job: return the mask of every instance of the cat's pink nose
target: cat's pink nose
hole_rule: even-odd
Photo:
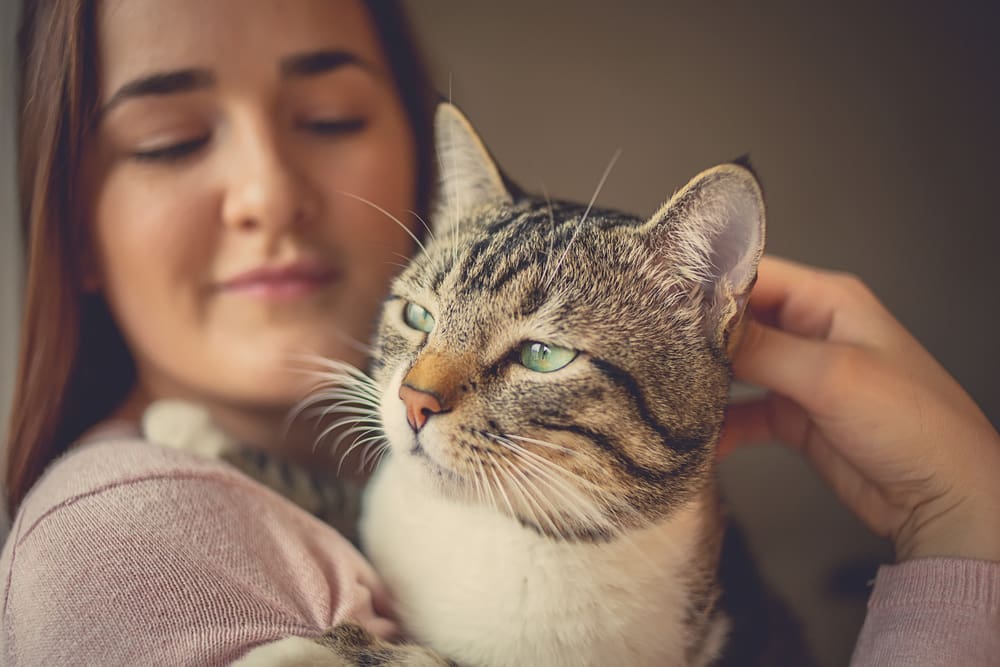
[[[400,387],[399,398],[403,401],[406,408],[407,420],[414,432],[419,432],[431,415],[443,412],[442,406],[437,397],[428,392],[419,390],[405,384]]]

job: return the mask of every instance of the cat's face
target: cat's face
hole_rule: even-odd
[[[487,504],[548,536],[597,539],[662,517],[702,486],[708,476],[728,390],[727,330],[750,284],[762,242],[762,206],[752,174],[734,164],[704,173],[648,221],[614,212],[524,198],[512,202],[489,159],[461,117],[451,108],[439,112],[438,129],[445,184],[426,247],[394,283],[379,325],[373,371],[381,393],[380,418],[394,456],[454,501]],[[719,216],[753,218],[738,228]],[[712,218],[687,229],[697,216]],[[449,175],[448,162],[463,166]]]

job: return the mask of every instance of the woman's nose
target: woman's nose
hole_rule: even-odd
[[[281,145],[279,137],[262,130],[244,133],[235,143],[239,146],[234,159],[228,161],[227,187],[222,208],[222,217],[225,225],[236,230],[278,232],[307,220],[316,214],[317,198],[309,183],[307,174],[288,149]]]

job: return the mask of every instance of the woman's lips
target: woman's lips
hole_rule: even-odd
[[[337,277],[337,273],[328,267],[313,262],[298,262],[277,266],[263,266],[241,274],[220,283],[220,291],[266,300],[279,301],[293,299],[308,295],[332,283]]]

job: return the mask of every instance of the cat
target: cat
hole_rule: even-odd
[[[805,648],[787,623],[784,610],[762,589],[739,537],[727,521],[716,483],[714,461],[731,379],[730,362],[765,239],[765,209],[760,183],[746,161],[719,165],[697,175],[647,220],[610,210],[527,196],[505,179],[469,123],[453,105],[441,103],[434,118],[441,184],[424,245],[393,283],[378,324],[370,375],[336,362],[329,363],[329,391],[316,394],[331,409],[363,412],[344,421],[370,424],[376,416],[385,454],[365,492],[360,529],[361,546],[397,601],[396,613],[415,646],[386,645],[348,623],[315,641],[290,639],[257,664],[295,664],[296,650],[338,664],[566,665],[806,664]],[[736,611],[762,626],[752,629]]]

